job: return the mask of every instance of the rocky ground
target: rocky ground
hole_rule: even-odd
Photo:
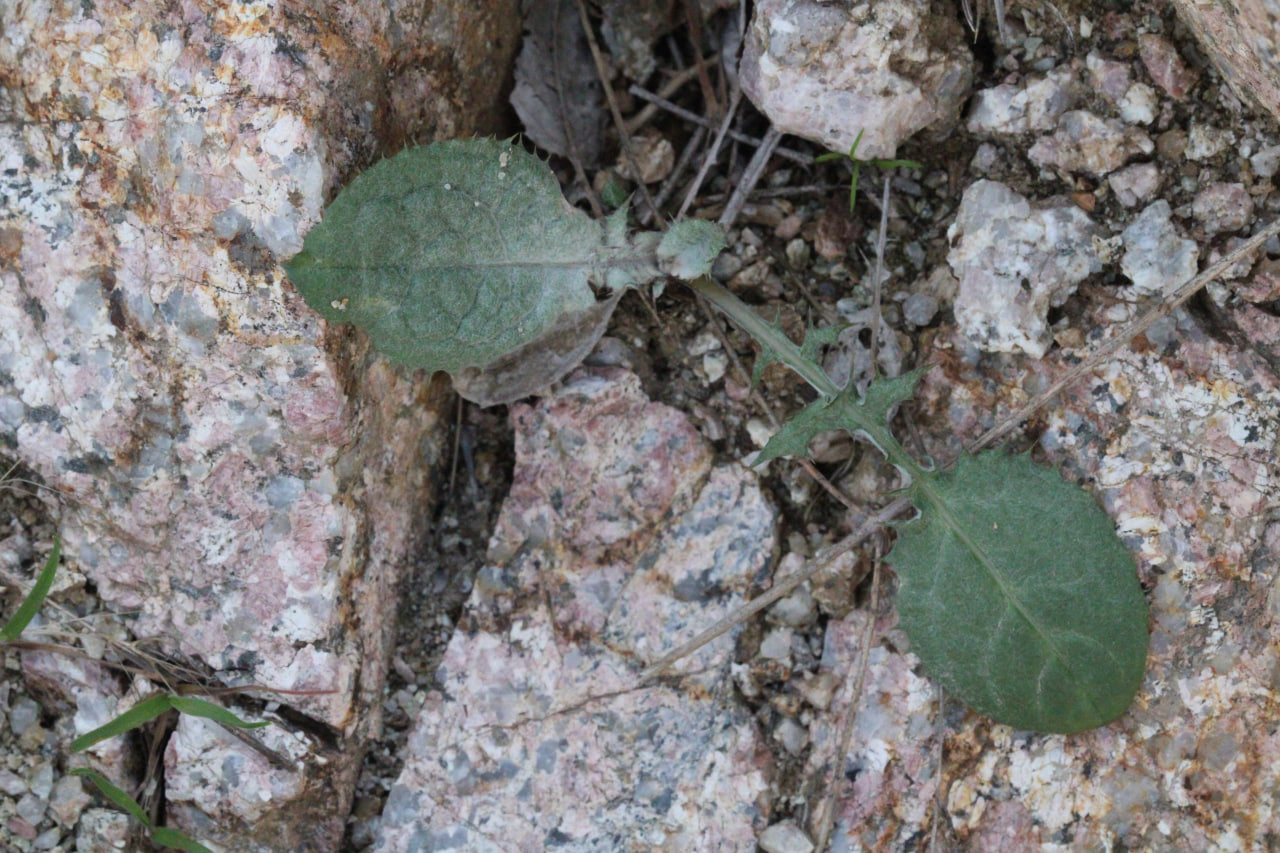
[[[774,461],[757,481],[742,465],[810,394],[791,373],[771,366],[757,391],[747,380],[756,347],[679,287],[626,297],[588,366],[547,399],[496,410],[459,404],[427,536],[401,594],[382,736],[368,753],[348,827],[346,850],[534,849],[607,817],[614,839],[567,849],[751,849],[804,853],[823,811],[841,728],[855,706],[852,748],[837,777],[832,850],[1268,850],[1280,842],[1270,797],[1280,782],[1276,718],[1276,494],[1271,467],[1277,439],[1280,242],[1213,285],[1031,421],[1010,442],[1096,491],[1132,550],[1154,614],[1149,678],[1129,717],[1101,731],[1067,738],[1026,735],[988,722],[940,694],[919,671],[895,622],[889,567],[871,613],[870,568],[891,543],[872,540],[696,662],[705,675],[656,689],[628,690],[618,660],[652,660],[651,637],[685,637],[845,535],[885,503],[894,479],[875,454],[839,435],[814,448],[815,470],[846,497],[841,502],[796,461]],[[971,39],[972,77],[959,122],[874,155],[917,160],[920,168],[863,168],[858,201],[850,212],[847,164],[813,165],[822,147],[786,136],[734,226],[715,277],[790,331],[841,321],[851,326],[827,358],[833,374],[898,373],[921,364],[935,365],[896,428],[909,448],[947,460],[1166,292],[1272,220],[1280,204],[1271,179],[1280,168],[1280,131],[1227,87],[1165,3],[1076,2],[1011,4],[1002,41],[990,20]],[[0,689],[0,850],[133,850],[126,821],[65,775],[74,714],[40,678],[42,667],[7,649]],[[15,471],[2,493],[0,567],[6,584],[34,576],[53,542],[50,515]],[[550,695],[541,730],[439,745],[474,722],[476,696]],[[752,152],[734,143],[693,203],[690,215],[717,218]],[[97,620],[97,594],[69,558],[54,596],[65,620]],[[632,786],[651,791],[654,819],[613,802],[615,777],[572,774],[613,761],[636,768]],[[873,267],[884,177],[891,185],[879,313],[891,331],[873,346]],[[695,126],[661,111],[644,126],[648,146],[679,151]],[[524,785],[552,789],[520,760],[555,767],[564,789],[537,798],[535,811],[569,817],[550,821],[526,814]],[[661,566],[669,574],[651,590],[629,587],[620,565]],[[539,524],[563,534],[557,551],[538,552],[528,540]],[[866,630],[875,632],[862,693],[851,691]],[[770,123],[744,103],[738,130],[759,139]],[[567,688],[619,695],[583,714]],[[630,622],[601,629],[613,594],[628,602]],[[529,631],[518,654],[493,642],[515,622]],[[521,784],[502,787],[478,765],[484,756]],[[674,69],[671,44],[659,43],[653,62]],[[696,82],[671,97],[697,110]],[[551,740],[573,745],[560,758],[538,751]],[[91,630],[118,637],[115,619],[102,618]],[[569,195],[587,199],[564,164]],[[528,712],[515,697],[494,714]],[[687,595],[691,577],[717,593]]]

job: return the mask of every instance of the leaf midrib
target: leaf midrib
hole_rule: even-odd
[[[1018,597],[1012,594],[1007,580],[984,549],[970,537],[951,511],[946,502],[933,488],[927,475],[917,479],[916,486],[947,526],[966,548],[978,558],[979,563],[995,582],[1003,595],[1017,613],[1033,630],[1055,659],[1069,675],[1074,683],[1079,684],[1079,678],[1066,656],[1057,646],[1037,619],[1027,611]],[[1081,691],[1095,714],[1101,717],[1102,713],[1095,703],[1093,695],[1087,691]]]

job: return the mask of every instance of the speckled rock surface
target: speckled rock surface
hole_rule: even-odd
[[[772,562],[777,517],[751,472],[735,464],[713,467],[708,447],[684,414],[646,400],[634,375],[616,368],[579,371],[556,396],[513,408],[517,459],[513,485],[490,547],[491,566],[483,569],[438,674],[442,690],[429,696],[414,726],[409,755],[382,814],[379,853],[431,850],[485,851],[746,850],[764,827],[770,764],[750,714],[735,698],[729,674],[733,637],[723,637],[676,665],[693,676],[683,681],[634,689],[637,670],[731,611]]]
[[[972,80],[972,60],[960,24],[953,15],[932,12],[929,0],[891,0],[857,4],[823,3],[812,0],[761,0],[756,3],[740,69],[743,90],[779,130],[812,139],[836,151],[847,152],[861,131],[858,155],[865,158],[892,158],[901,142],[927,126],[943,129],[954,120]]]
[[[399,377],[356,342],[324,332],[277,266],[297,249],[332,189],[353,170],[412,136],[456,135],[487,127],[500,104],[502,45],[515,48],[516,3],[351,4],[263,3],[86,4],[56,1],[5,7],[1,49],[3,121],[0,125],[0,442],[69,499],[64,551],[112,607],[137,613],[132,629],[241,683],[319,692],[286,700],[318,723],[350,738],[304,776],[319,781],[330,820],[307,823],[305,839],[265,833],[229,843],[228,849],[333,849],[363,738],[376,726],[391,621],[382,618],[425,499],[439,411],[426,380]],[[174,763],[169,791],[186,791],[185,764]],[[272,808],[287,816],[292,792],[280,790]]]
[[[1173,0],[1180,18],[1194,34],[1217,69],[1239,98],[1255,104],[1280,119],[1280,62],[1277,52],[1280,47],[1280,7],[1271,0]]]
[[[1272,473],[1280,420],[1280,384],[1262,359],[1206,336],[1195,321],[1181,314],[1160,324],[1093,379],[1077,386],[1039,422],[1039,454],[1096,492],[1136,557],[1138,575],[1150,594],[1153,633],[1146,681],[1130,713],[1112,726],[1072,737],[1025,735],[997,726],[950,702],[940,719],[935,691],[919,677],[887,604],[876,618],[892,644],[876,643],[857,719],[853,750],[843,765],[847,778],[838,808],[836,849],[904,850],[913,838],[932,835],[935,798],[946,804],[938,839],[955,839],[963,850],[1270,850],[1280,834],[1272,793],[1280,786],[1280,738],[1275,731],[1280,596],[1275,593],[1280,554],[1279,489]],[[925,418],[953,424],[957,434],[925,448],[937,458],[949,458],[1002,415],[1067,368],[1072,352],[1038,362],[1008,358],[967,361],[957,338],[918,395]],[[829,628],[824,665],[841,674],[856,657],[866,613],[859,611]],[[814,768],[830,763],[835,730],[849,699],[845,689],[832,705],[836,713],[813,724]],[[1132,317],[1132,306],[1114,306],[1087,320],[1089,328],[1103,329]]]

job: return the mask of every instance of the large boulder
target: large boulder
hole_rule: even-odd
[[[253,790],[270,804],[208,793],[237,790],[235,769],[261,756],[213,726],[187,726],[171,747],[191,756],[212,748],[240,760],[194,765],[173,754],[168,762],[169,815],[229,850],[335,850],[365,742],[377,730],[397,581],[433,490],[427,473],[441,450],[440,424],[445,398],[427,376],[405,376],[371,353],[361,337],[328,330],[280,271],[332,194],[352,173],[410,140],[494,131],[520,27],[516,1],[328,4],[313,2],[206,4],[53,1],[5,6],[0,54],[0,164],[0,443],[69,500],[61,528],[67,554],[110,608],[131,613],[131,630],[229,683],[273,687],[301,725],[289,736],[305,746]],[[271,832],[254,831],[263,811],[271,813]]]

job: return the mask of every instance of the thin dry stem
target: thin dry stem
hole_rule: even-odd
[[[628,90],[631,94],[643,100],[649,101],[653,107],[662,109],[688,122],[709,130],[718,127],[716,123],[676,104],[662,97],[653,94],[633,83]],[[774,150],[777,155],[803,166],[812,166],[815,159],[811,156],[785,147],[779,146]],[[730,128],[726,135],[733,140],[757,148],[762,144],[762,140]]]
[[[882,318],[882,280],[887,231],[890,185],[890,178],[886,174],[883,185],[880,223],[876,244],[876,254],[872,282],[873,293],[872,312],[873,331],[871,339],[870,358],[871,379],[876,377],[878,370],[879,342],[883,327]]]
[[[741,90],[735,86],[731,94],[729,108],[726,112],[711,146],[706,153],[696,176],[686,192],[684,200],[676,216],[677,221],[683,219],[689,208],[697,197],[703,182],[715,161],[737,111],[741,98]]]
[[[610,81],[606,64],[591,24],[584,0],[577,0],[577,6],[582,25],[593,59],[597,74],[605,93],[608,107],[618,133],[623,156],[633,173],[637,177],[637,189],[644,202],[651,209],[656,209],[646,186],[638,178],[642,174],[626,128],[626,122],[622,115]]]
[[[726,231],[731,229],[746,202],[748,195],[752,192],[759,181],[782,136],[781,132],[771,125],[760,146],[755,152],[717,223]]]
[[[801,570],[775,582],[774,586],[763,594],[647,667],[640,675],[638,684],[642,684],[660,676],[676,662],[749,619],[788,594],[801,584],[826,570],[841,556],[886,524],[898,517],[912,505],[908,498],[899,498],[871,517],[856,530],[838,542],[826,547]]]
[[[868,619],[860,641],[859,659],[856,665],[856,673],[846,717],[842,728],[824,801],[824,805],[819,817],[820,822],[816,836],[815,850],[826,850],[832,827],[843,764],[852,746],[853,734],[868,667],[870,650],[875,634],[875,626],[878,615],[882,557],[881,549],[877,547],[873,565]]]

